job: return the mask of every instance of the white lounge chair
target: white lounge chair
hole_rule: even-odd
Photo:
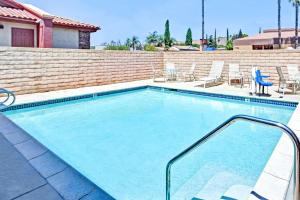
[[[181,76],[184,81],[194,81],[195,79],[195,73],[196,63],[192,63],[192,65],[189,71],[187,72],[185,72],[181,73]]]
[[[244,76],[242,72],[240,72],[240,69],[239,64],[229,64],[229,69],[228,80],[228,84],[231,85],[232,80],[239,80],[241,85],[242,88],[244,84]]]
[[[168,62],[167,64],[166,62],[165,71],[165,79],[168,81],[175,81],[177,78],[177,72],[175,66],[175,64],[173,63]]]
[[[204,88],[206,88],[206,85],[212,83],[217,83],[221,81],[222,79],[222,73],[224,65],[224,61],[213,61],[212,66],[209,73],[207,77],[200,78],[198,82],[197,80],[195,83],[195,86],[198,86],[203,85]]]
[[[282,71],[282,68],[280,67],[276,67],[277,72],[279,77],[279,83],[278,92],[282,91],[282,96],[281,96],[282,98],[285,94],[285,90],[288,88],[291,88],[293,93],[296,93],[296,91],[300,86],[300,82],[294,79],[296,78],[294,76],[292,80],[290,79],[290,75],[287,79],[284,75]]]
[[[287,66],[289,78],[289,80],[292,80],[300,82],[300,74],[299,69],[297,64],[288,64]]]
[[[164,70],[160,69],[155,69],[154,65],[152,64],[151,64],[153,75],[153,81],[156,82],[164,82],[166,81],[164,73]]]

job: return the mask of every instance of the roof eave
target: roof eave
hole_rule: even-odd
[[[21,22],[25,23],[36,24],[37,22],[36,20],[28,19],[24,19],[20,18],[10,17],[0,16],[0,20],[6,21]]]
[[[96,31],[101,30],[101,28],[99,27],[89,27],[83,26],[73,25],[63,24],[57,23],[53,23],[54,26],[59,27],[72,29],[76,29],[84,31],[93,32],[98,32]]]

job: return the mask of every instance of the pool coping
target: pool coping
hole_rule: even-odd
[[[65,97],[32,102],[22,103],[6,108],[0,109],[0,112],[2,112],[44,105],[76,100],[80,99],[91,98],[110,94],[119,93],[147,88],[172,91],[197,95],[211,97],[222,98],[244,102],[251,102],[292,107],[296,108],[288,125],[293,129],[300,139],[300,109],[299,102],[295,101],[279,100],[270,99],[259,97],[253,97],[236,95],[222,94],[210,92],[206,92],[190,89],[186,89],[179,87],[158,86],[157,84],[143,84],[138,86],[129,86],[119,89],[109,89],[99,92],[95,92]],[[282,136],[274,150],[266,166],[257,182],[249,199],[260,199],[259,196],[269,199],[284,199],[288,194],[289,183],[291,179],[291,174],[292,170],[291,166],[292,162],[290,162],[292,157],[290,145],[288,138],[284,136]],[[284,166],[277,164],[285,158]],[[277,173],[283,170],[291,171],[284,174]],[[285,188],[273,191],[275,190],[272,188],[279,188]]]
[[[198,91],[198,90],[185,89],[174,87],[159,86],[155,85],[147,84],[146,85],[136,86],[118,89],[114,89],[110,90],[91,93],[84,94],[58,98],[51,99],[32,102],[16,104],[5,108],[0,108],[0,112],[5,112],[13,110],[17,110],[25,108],[35,107],[39,106],[59,103],[77,100],[84,99],[93,98],[107,95],[111,94],[120,93],[137,90],[149,88],[158,90],[167,91],[167,90],[181,93],[192,94],[202,96],[215,98],[219,98],[233,100],[242,102],[255,103],[284,106],[288,107],[292,107],[296,108],[298,106],[299,102],[296,101],[280,100],[269,99],[260,97],[254,97],[238,95],[221,94],[217,93],[209,92]]]

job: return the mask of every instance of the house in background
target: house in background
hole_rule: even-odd
[[[20,3],[13,0],[0,0],[0,46],[25,47],[54,48],[59,48],[90,49],[90,34],[100,29],[100,28],[94,25],[79,22],[50,14],[32,5]]]
[[[198,39],[200,40],[193,40],[193,44],[196,44],[201,46],[202,44],[202,39]],[[207,39],[204,39],[203,42],[204,45],[207,45],[208,42]]]
[[[251,36],[234,40],[234,49],[237,50],[263,50],[278,49],[279,47],[278,29],[268,29],[263,31],[263,33],[253,36]],[[295,44],[295,29],[291,28],[284,28],[286,29],[282,29],[282,34],[281,32],[282,37],[281,42],[282,40],[282,49],[286,48],[291,47]]]

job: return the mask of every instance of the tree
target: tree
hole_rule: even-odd
[[[141,44],[137,36],[134,36],[130,39],[129,37],[126,41],[126,46],[130,47],[134,50],[136,50],[139,46],[140,48]]]
[[[204,50],[204,42],[205,28],[205,9],[204,0],[202,0],[202,45],[201,43],[202,47],[202,50]],[[207,40],[207,37],[206,38]]]
[[[238,38],[242,38],[243,37],[243,33],[241,29],[240,29],[238,34]]]
[[[260,26],[259,30],[259,34],[263,33],[262,32],[262,28]]]
[[[125,44],[127,47],[131,47],[131,39],[129,38],[127,38]]]
[[[153,31],[155,32],[149,33],[149,34],[146,38],[146,43],[152,45],[157,46],[157,45],[159,41],[159,37],[161,36],[159,36],[157,31]]]
[[[226,46],[226,50],[233,50],[233,41],[231,39],[227,41]]]
[[[211,34],[208,39],[207,44],[209,47],[214,47],[215,46],[213,37]]]
[[[278,0],[277,4],[278,2],[278,38],[279,42],[278,40],[279,48],[280,50],[281,48],[281,0]]]
[[[187,31],[186,35],[186,39],[185,44],[191,46],[193,44],[192,33],[191,29],[190,27]]]
[[[243,33],[241,29],[240,30],[238,34],[233,34],[232,36],[232,40],[238,39],[241,38],[246,37],[249,35],[244,33]]]
[[[172,45],[170,30],[169,25],[169,20],[167,20],[165,24],[165,29],[164,38],[165,48],[168,50]]]
[[[229,29],[227,27],[226,39],[227,43],[230,39],[229,32]]]
[[[295,48],[299,47],[298,46],[298,16],[299,10],[300,0],[289,0],[293,5],[295,8]]]
[[[164,43],[164,36],[163,35],[159,35],[157,46],[160,47],[162,47]]]

